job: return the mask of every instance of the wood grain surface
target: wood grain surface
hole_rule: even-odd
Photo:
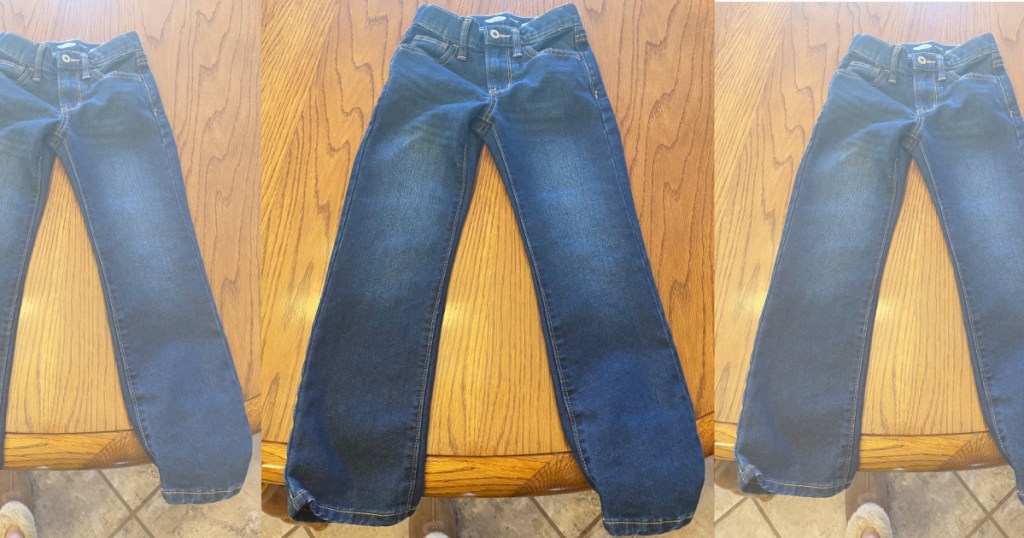
[[[916,3],[778,4],[718,4],[716,12],[715,222],[716,456],[732,460],[735,429],[756,328],[767,290],[797,167],[825,98],[828,82],[856,32],[868,33],[892,43],[932,40],[955,44],[989,31],[995,35],[1015,87],[1024,87],[1024,7],[1018,4],[931,4]],[[874,470],[895,469],[938,470],[1002,463],[980,411],[953,272],[938,219],[919,171],[913,165],[882,282],[868,369],[864,410],[861,468]]]
[[[264,436],[264,481],[279,483],[308,336],[320,296],[352,162],[385,79],[390,58],[417,9],[414,1],[269,0],[264,2],[262,90],[263,107],[262,265]],[[559,491],[585,487],[561,433],[528,263],[509,202],[492,160],[485,154],[454,267],[442,328],[428,442],[426,493],[504,495]],[[706,450],[710,452],[712,435],[711,338],[711,3],[676,0],[665,2],[577,2],[620,124],[638,212],[654,270],[702,428]],[[495,2],[465,0],[440,2],[440,6],[462,14],[506,11],[535,16],[562,3],[558,0]]]
[[[0,31],[11,31],[37,41],[75,38],[98,43],[130,30],[139,32],[177,140],[189,203],[211,284],[241,380],[253,429],[259,428],[258,264],[259,110],[258,105],[259,45],[259,11],[248,3],[221,0],[145,1],[0,0]],[[131,464],[147,461],[125,412],[97,267],[79,207],[64,171],[57,166],[28,271],[14,354],[4,459],[7,468],[81,468]]]

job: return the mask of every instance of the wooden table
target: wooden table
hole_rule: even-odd
[[[715,223],[716,231],[715,306],[716,328],[716,457],[731,460],[748,363],[782,228],[795,173],[826,95],[828,82],[856,32],[870,33],[890,42],[938,41],[957,44],[984,32],[994,33],[1015,86],[1024,89],[1024,43],[1019,39],[1024,26],[1024,9],[1017,4],[718,4],[716,12]],[[882,281],[867,377],[860,456],[861,470],[944,470],[1003,463],[980,412],[952,267],[937,216],[916,165],[909,176],[906,194]]]
[[[253,429],[259,426],[257,232],[259,155],[258,54],[259,13],[246,2],[231,4],[223,0],[196,0],[170,3],[51,0],[0,0],[0,31],[12,31],[34,40],[80,39],[100,43],[131,29],[139,32],[177,140],[192,215],[216,300],[240,376]],[[122,397],[98,272],[83,219],[66,174],[57,166],[28,271],[15,346],[4,455],[4,468],[74,469],[134,464],[148,461],[131,427]]]
[[[321,292],[353,159],[387,74],[389,60],[418,7],[411,1],[270,0],[264,4],[263,65],[262,309],[264,412],[263,481],[280,484],[295,397],[310,329]],[[483,161],[453,271],[442,330],[429,433],[425,488],[427,495],[520,495],[580,489],[586,486],[561,433],[528,264],[509,202],[489,155]],[[710,454],[712,429],[711,362],[711,182],[710,3],[677,0],[639,3],[626,9],[614,2],[578,2],[621,126],[642,229],[694,402],[705,447]],[[504,2],[466,1],[439,2],[453,12],[539,14],[560,4],[561,0]]]

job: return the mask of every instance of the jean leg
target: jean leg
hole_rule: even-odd
[[[0,314],[0,448],[6,428],[7,402],[17,326],[28,263],[47,196],[55,155],[45,142],[48,131],[57,123],[56,112],[20,88],[13,88],[11,81],[0,77],[0,206]]]
[[[703,455],[682,370],[655,286],[632,200],[623,151],[611,105],[606,96],[595,97],[580,59],[538,56],[521,74],[529,81],[500,96],[485,139],[501,173],[519,225],[533,275],[563,432],[584,474],[601,498],[605,529],[612,535],[657,534],[683,526],[691,519],[704,481]]]
[[[1015,473],[1019,498],[1024,502],[1024,377],[1024,306],[1020,303],[1024,290],[1024,224],[1024,158],[1020,137],[1024,129],[1008,79],[1002,73],[999,81],[964,79],[956,82],[956,93],[930,116],[914,153],[928,185],[942,225],[957,281],[978,393],[984,417],[1000,451]]]
[[[159,469],[163,496],[170,503],[207,503],[237,494],[247,473],[252,444],[240,386],[202,260],[186,199],[178,156],[170,125],[160,106],[152,76],[146,71],[139,78],[107,77],[81,84],[82,100],[56,138],[56,150],[74,187],[94,250],[104,290],[127,412],[145,449]]]
[[[874,86],[867,80],[840,72],[835,77],[797,174],[772,277],[755,341],[738,430],[736,454],[741,489],[753,493],[778,493],[817,497],[831,496],[846,488],[857,469],[864,381],[882,270],[903,195],[910,156],[903,146],[916,124],[913,110],[899,103],[902,86],[875,79]]]
[[[353,166],[323,293],[310,339],[296,406],[285,474],[292,518],[302,521],[329,521],[379,526],[395,524],[412,514],[422,494],[427,428],[439,334],[451,267],[474,182],[482,144],[470,125],[485,103],[478,89],[422,53],[399,49],[391,68],[391,76],[376,106]],[[454,67],[467,70],[472,66],[452,60]]]

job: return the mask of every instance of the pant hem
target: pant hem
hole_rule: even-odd
[[[332,506],[316,501],[312,494],[305,490],[300,490],[290,497],[288,508],[289,515],[294,521],[320,523],[324,522],[348,524],[366,526],[391,526],[405,520],[415,512],[415,507],[408,510],[390,513],[383,513]]]
[[[740,490],[745,493],[756,494],[779,494],[806,497],[824,498],[833,496],[847,489],[852,484],[852,479],[835,484],[813,484],[788,482],[769,478],[752,466],[748,466],[738,471],[738,481]]]
[[[242,484],[225,489],[210,490],[196,489],[167,489],[161,488],[161,495],[168,504],[207,504],[227,499],[236,495],[241,490]]]
[[[680,528],[688,524],[692,519],[693,513],[676,518],[671,519],[653,520],[626,520],[604,519],[602,524],[609,535],[616,536],[654,535],[669,532]]]

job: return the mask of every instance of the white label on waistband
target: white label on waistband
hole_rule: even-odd
[[[927,49],[931,47],[933,45],[925,43],[927,44],[922,44],[917,46],[912,49],[916,51]]]
[[[506,19],[505,15],[504,17],[499,15],[485,20],[486,23],[493,23],[502,21]]]
[[[59,45],[57,48],[62,50],[68,48],[77,46],[75,45],[77,44],[73,42],[69,42]]]

